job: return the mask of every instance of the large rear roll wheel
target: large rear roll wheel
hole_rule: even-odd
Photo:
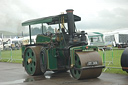
[[[24,63],[25,71],[30,75],[35,76],[33,75],[38,75],[42,74],[40,67],[40,52],[41,46],[30,46],[32,47],[27,47],[25,50],[24,54],[24,58],[22,59],[24,59]]]
[[[95,62],[96,60],[98,63],[98,65],[102,65],[102,60],[99,54],[98,53],[98,52],[93,51],[91,52],[76,52],[75,57],[75,64],[73,68],[71,69],[70,70],[72,76],[76,79],[83,79],[94,78],[99,77],[102,71],[102,68],[89,69],[83,70],[78,70],[74,68],[77,68],[88,67],[87,64],[89,61]]]

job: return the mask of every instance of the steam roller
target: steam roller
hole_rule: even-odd
[[[128,47],[126,48],[125,49],[121,56],[121,62],[122,70],[127,72],[128,74]]]
[[[72,77],[79,80],[80,79],[96,78],[99,77],[102,71],[102,68],[106,67],[102,65],[102,60],[100,56],[97,51],[98,51],[98,48],[95,46],[88,46],[87,33],[84,32],[86,31],[77,32],[76,29],[75,22],[82,20],[80,19],[82,18],[78,16],[73,14],[73,10],[72,9],[68,9],[67,11],[66,9],[66,14],[62,14],[54,16],[40,18],[38,19],[29,20],[22,23],[22,26],[29,26],[30,44],[26,45],[22,45],[22,50],[23,66],[28,74],[32,76],[39,75],[43,75],[46,71],[61,72],[65,72],[70,69],[70,73]],[[32,44],[31,25],[35,25],[33,24],[42,24],[41,28],[42,30],[42,34],[38,34],[36,38],[36,42],[33,44]],[[44,33],[43,23],[50,25],[58,24],[59,28],[57,30],[55,27],[55,32],[53,33],[49,31],[45,32]],[[65,23],[67,23],[67,27],[66,28]]]

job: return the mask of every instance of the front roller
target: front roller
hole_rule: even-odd
[[[24,52],[24,58],[23,56],[24,61],[23,59],[24,63],[24,67],[26,72],[30,75],[35,76],[33,75],[38,75],[42,74],[40,67],[40,51],[42,46],[29,46],[31,47],[27,47]]]
[[[76,52],[75,55],[75,64],[73,68],[71,69],[70,70],[72,76],[76,79],[83,79],[94,78],[99,77],[102,71],[103,66],[102,65],[102,60],[99,54],[97,53],[99,52],[94,51],[91,51],[87,52]]]
[[[121,63],[122,69],[128,73],[128,47],[127,47],[122,54],[121,59]]]

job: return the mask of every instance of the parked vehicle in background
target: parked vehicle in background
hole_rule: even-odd
[[[100,47],[103,48],[108,48],[106,47],[111,48],[112,47],[112,43],[111,42],[109,43],[105,42],[103,36],[103,34],[98,32],[90,32],[92,33],[88,33],[88,44],[92,46],[98,46],[100,49]]]
[[[104,46],[103,34],[96,32],[91,32],[93,33],[88,33],[89,45],[100,46]]]
[[[0,50],[3,50],[3,41],[0,37]]]
[[[21,42],[20,39],[16,38],[12,39],[8,39],[5,43],[4,41],[4,48],[5,50],[10,49],[15,50],[15,49],[19,50],[21,46]]]
[[[30,44],[30,39],[29,41],[30,37],[28,35],[27,37],[23,37],[22,40],[22,45],[26,45]],[[34,44],[35,44],[36,40],[36,34],[35,36],[31,36],[31,41],[32,39],[31,43]]]
[[[105,42],[112,42],[113,46],[120,48],[123,48],[128,47],[128,34],[124,33],[119,32],[121,33],[117,32],[111,32],[103,34],[105,35],[104,38],[105,38]]]

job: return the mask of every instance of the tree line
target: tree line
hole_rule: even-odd
[[[33,27],[35,28],[32,28],[31,33],[33,35],[42,34],[42,28],[40,27],[41,28],[37,27]],[[46,27],[47,26],[43,26],[43,33],[49,32],[54,33],[54,29],[50,26]]]

